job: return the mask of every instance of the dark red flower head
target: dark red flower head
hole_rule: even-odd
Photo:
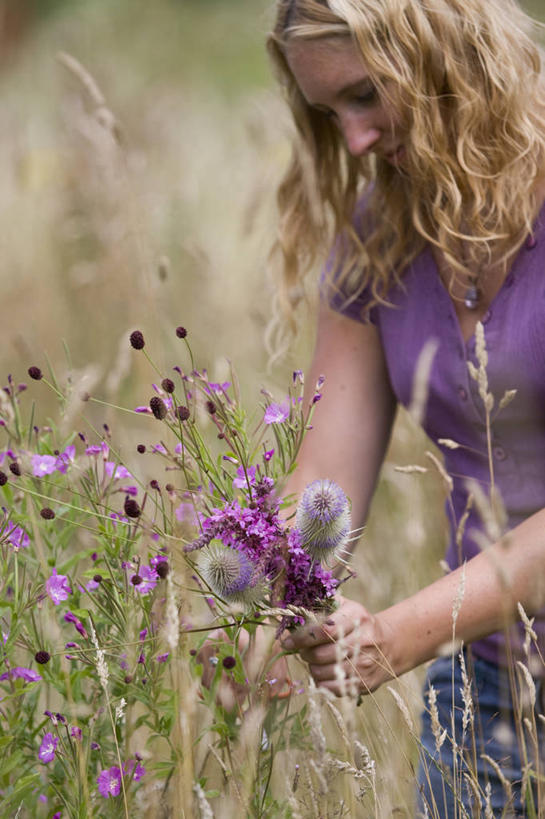
[[[187,329],[182,326],[178,326],[176,329],[176,334],[178,338],[182,339],[186,337],[187,335]]]
[[[167,408],[163,400],[158,396],[153,396],[150,400],[149,404],[153,414],[156,419],[162,420],[166,417],[167,413]]]
[[[51,658],[49,653],[44,650],[39,650],[35,655],[35,661],[40,664],[47,664]]]
[[[55,513],[52,508],[46,507],[45,507],[40,510],[40,514],[43,519],[47,520],[51,520],[55,518]]]
[[[28,368],[28,375],[34,380],[40,380],[43,378],[43,374],[40,368],[36,366],[32,366]]]
[[[128,518],[138,518],[141,513],[140,507],[137,501],[133,499],[129,496],[126,496],[124,503],[124,511]]]
[[[145,345],[144,336],[140,330],[134,330],[130,335],[130,343],[133,348],[137,350],[143,349]]]
[[[179,420],[183,422],[188,420],[190,416],[190,410],[185,406],[178,406],[176,411],[178,416]]]

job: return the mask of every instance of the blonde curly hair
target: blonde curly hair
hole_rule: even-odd
[[[533,38],[538,25],[512,0],[277,0],[276,22],[267,45],[297,127],[292,159],[278,190],[280,221],[276,249],[281,252],[282,268],[271,335],[278,350],[296,329],[296,308],[304,289],[305,276],[336,235],[344,234],[342,272],[337,284],[353,299],[367,287],[374,301],[384,301],[389,287],[428,242],[441,250],[454,276],[471,275],[494,262],[507,259],[531,232],[538,207],[534,188],[545,172],[545,84],[540,50]],[[409,134],[402,173],[372,154],[359,158],[351,157],[335,124],[324,114],[308,106],[296,83],[284,55],[288,41],[349,36],[357,45],[369,75],[381,98],[402,115]],[[360,239],[354,217],[357,202],[366,190],[366,236]]]

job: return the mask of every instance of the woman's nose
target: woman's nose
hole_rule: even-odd
[[[359,157],[365,155],[380,138],[381,131],[373,127],[367,122],[359,118],[350,118],[345,121],[340,123],[347,147],[350,154],[355,157]]]

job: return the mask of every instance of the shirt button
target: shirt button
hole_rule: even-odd
[[[498,445],[497,445],[493,447],[493,454],[495,458],[499,461],[503,461],[507,458],[507,454],[505,450],[502,446]]]
[[[484,324],[488,323],[491,318],[492,314],[492,312],[491,310],[487,310],[482,319],[482,323]]]
[[[526,243],[526,249],[528,250],[532,250],[536,247],[537,243],[536,237],[531,235],[527,238]]]
[[[460,398],[464,401],[467,400],[468,396],[467,390],[462,386],[458,386],[458,394]]]

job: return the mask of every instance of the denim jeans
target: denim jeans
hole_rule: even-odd
[[[426,707],[422,717],[421,756],[418,778],[419,787],[417,817],[431,816],[435,819],[448,819],[485,816],[485,796],[487,785],[490,789],[490,803],[493,817],[525,817],[526,813],[521,788],[523,766],[516,727],[508,672],[485,660],[470,656],[468,651],[465,656],[475,709],[473,730],[469,727],[463,732],[464,703],[461,691],[463,685],[459,657],[454,657],[454,685],[453,680],[453,657],[438,658],[429,668],[424,689]],[[447,736],[437,752],[428,704],[428,690],[431,683],[436,692],[438,713],[441,730],[447,729]],[[544,769],[545,727],[536,712],[537,744],[541,758],[540,774]],[[511,784],[512,796],[508,795],[500,776],[491,764],[480,757],[484,753],[499,765],[502,775]],[[534,760],[533,771],[536,771],[535,746],[525,730],[525,751],[528,760]],[[535,711],[542,713],[542,682],[536,681],[537,698]],[[465,775],[470,771],[476,772],[478,780],[477,795]],[[457,752],[453,751],[452,705],[454,700],[454,732]],[[532,720],[532,714],[526,709],[523,714]]]

